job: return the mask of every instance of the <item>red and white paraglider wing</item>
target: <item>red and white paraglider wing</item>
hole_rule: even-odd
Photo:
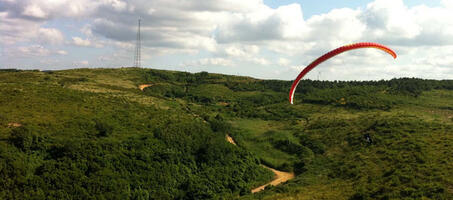
[[[350,50],[362,48],[374,48],[382,50],[386,52],[392,56],[396,59],[397,56],[395,52],[391,49],[385,46],[380,44],[374,43],[364,42],[366,43],[357,43],[340,47],[329,52],[318,58],[303,69],[294,81],[291,88],[289,95],[289,100],[292,105],[294,103],[293,102],[295,91],[299,83],[304,76],[310,71],[318,65],[323,62],[337,55]]]

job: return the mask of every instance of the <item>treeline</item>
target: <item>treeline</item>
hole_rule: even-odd
[[[288,92],[293,81],[271,80],[260,80],[247,77],[242,77],[214,74],[206,72],[193,73],[158,70],[147,70],[143,75],[143,79],[148,82],[172,82],[176,84],[222,84],[234,91],[261,91]],[[453,90],[453,80],[431,80],[416,78],[396,78],[389,80],[367,81],[329,81],[307,80],[302,80],[300,83],[301,87],[295,92],[304,93],[314,89],[325,89],[340,88],[356,86],[374,86],[379,87],[384,86],[395,92],[404,92],[415,95],[419,92],[435,89],[442,89]]]
[[[270,91],[286,93],[289,92],[292,81],[271,80],[260,80],[244,77],[239,77],[215,74],[211,74],[207,72],[191,73],[154,70],[150,70],[144,73],[143,78],[145,82],[166,82],[183,87],[189,87],[194,85],[207,84],[220,84],[225,86],[231,90],[236,92],[245,91],[259,91],[261,92]],[[295,93],[306,94],[321,89],[334,89],[360,86],[365,87],[375,87],[386,88],[390,93],[397,94],[403,94],[417,96],[422,92],[434,89],[442,89],[453,90],[453,80],[428,80],[416,78],[398,78],[398,79],[371,81],[328,81],[306,80],[302,80],[299,85],[301,85]]]
[[[300,118],[301,114],[288,115],[292,110],[274,111],[275,106],[264,108],[262,107],[282,103],[287,103],[289,90],[292,81],[266,80],[260,80],[244,77],[224,76],[202,72],[194,74],[152,70],[144,74],[144,80],[157,83],[153,86],[145,89],[145,93],[149,95],[171,98],[181,98],[196,103],[200,103],[204,105],[211,105],[221,103],[227,105],[225,111],[235,116],[268,119],[274,119],[283,117]],[[361,110],[377,109],[382,110],[389,110],[395,106],[406,103],[408,98],[416,98],[426,91],[443,89],[448,90],[453,90],[453,80],[426,80],[414,78],[401,78],[399,79],[372,81],[322,81],[302,80],[296,91],[295,104],[308,103],[322,105],[331,105]],[[279,108],[284,109],[284,105]]]

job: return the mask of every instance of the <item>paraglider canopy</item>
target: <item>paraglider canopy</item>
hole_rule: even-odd
[[[395,52],[391,49],[383,45],[377,43],[363,42],[361,43],[357,43],[343,46],[333,50],[327,53],[320,57],[315,60],[302,70],[293,83],[289,94],[289,100],[292,105],[294,103],[293,102],[295,91],[299,83],[304,76],[310,71],[318,65],[323,62],[337,55],[350,50],[362,48],[375,48],[384,51],[389,54],[390,54],[395,60],[397,56]]]

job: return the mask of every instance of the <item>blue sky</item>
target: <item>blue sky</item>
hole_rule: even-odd
[[[353,8],[365,8],[368,3],[373,2],[370,0],[264,0],[265,4],[273,8],[276,8],[280,6],[289,4],[296,3],[301,5],[304,12],[304,17],[309,17],[313,15],[317,15],[329,12],[330,10],[338,8],[346,8],[344,7]],[[409,7],[421,5],[434,6],[440,6],[440,0],[404,0],[404,3]]]
[[[139,16],[143,19],[142,36],[142,67],[194,72],[203,71],[228,74],[252,76],[257,78],[290,80],[296,77],[300,70],[322,54],[342,45],[365,41],[381,43],[395,50],[399,56],[395,61],[383,53],[372,49],[358,50],[340,55],[324,63],[310,73],[306,78],[332,80],[365,80],[388,79],[400,77],[414,77],[440,79],[452,79],[453,53],[453,0],[345,0],[341,1],[327,0],[320,1],[270,0],[216,0],[208,1],[188,0],[183,2],[175,0],[24,0],[18,1],[0,0],[0,68],[43,69],[66,69],[84,67],[127,67],[133,64],[136,29],[136,22]]]

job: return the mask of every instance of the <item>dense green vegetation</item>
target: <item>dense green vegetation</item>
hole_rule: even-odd
[[[218,128],[212,129],[210,124],[203,123],[203,119],[196,118],[171,102],[147,97],[137,90],[135,83],[126,79],[140,78],[136,69],[124,70],[123,85],[118,85],[114,77],[104,77],[105,73],[112,75],[121,70],[80,70],[57,72],[49,74],[37,72],[1,73],[0,102],[0,180],[0,199],[176,199],[209,199],[249,193],[250,188],[271,179],[272,174],[259,166],[259,161],[244,149],[225,143],[225,133]],[[16,123],[21,125],[15,128],[9,123]],[[137,103],[138,99],[150,103]]]
[[[388,81],[336,82],[303,80],[297,91],[294,105],[289,105],[287,96],[291,81],[265,80],[206,73],[188,73],[132,68],[116,69],[81,69],[49,72],[8,70],[0,71],[0,190],[0,199],[256,199],[453,199],[453,100],[453,81],[422,80],[413,78],[393,79]],[[257,194],[250,194],[251,189],[270,180],[273,174],[260,166],[260,163],[280,170],[296,172],[297,177],[285,184],[267,189]],[[225,134],[232,135],[238,145],[234,146],[225,141]],[[141,92],[137,87],[141,84],[152,84]]]

